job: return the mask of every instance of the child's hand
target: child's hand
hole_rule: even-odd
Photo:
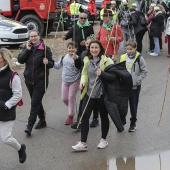
[[[45,65],[48,64],[48,59],[47,58],[43,58],[43,62]]]
[[[80,83],[80,87],[79,85],[80,90],[83,90],[84,86],[85,88],[85,83],[81,82],[83,83]]]
[[[85,45],[85,40],[84,40],[80,42],[80,45],[83,46]]]
[[[73,60],[76,60],[77,58],[77,56],[74,52],[72,56]]]

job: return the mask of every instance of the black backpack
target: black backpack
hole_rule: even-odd
[[[141,25],[143,26],[147,26],[148,24],[147,19],[146,21],[145,15],[141,12],[139,16],[139,20]]]

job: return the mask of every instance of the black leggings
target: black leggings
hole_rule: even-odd
[[[90,98],[89,102],[86,108],[85,112],[83,116],[81,127],[81,142],[86,142],[87,140],[87,138],[89,130],[89,119],[91,115],[92,110],[93,110],[95,105],[97,105],[98,109],[100,113],[101,121],[101,126],[102,136],[100,136],[104,139],[106,139],[108,132],[109,128],[109,124],[108,113],[105,106],[104,102],[104,98],[102,97],[98,99],[94,99]],[[90,96],[86,95],[85,96],[83,100],[83,107],[82,111],[83,111],[85,107],[89,97]]]

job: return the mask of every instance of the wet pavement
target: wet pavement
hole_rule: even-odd
[[[101,130],[100,126],[96,128],[90,128],[88,139],[88,151],[81,153],[74,152],[71,148],[72,145],[75,145],[76,141],[80,140],[80,133],[71,129],[70,126],[65,126],[64,123],[67,117],[67,109],[61,100],[61,70],[57,70],[51,69],[50,74],[50,82],[46,96],[43,102],[46,107],[47,117],[47,128],[39,130],[33,130],[32,137],[29,138],[25,136],[24,130],[27,123],[30,107],[30,98],[27,90],[25,86],[22,74],[22,70],[19,70],[23,87],[23,96],[24,106],[17,108],[17,118],[14,127],[13,136],[19,141],[27,145],[27,160],[23,165],[19,164],[17,153],[12,149],[4,144],[0,143],[0,170],[170,170],[170,124],[170,110],[170,82],[168,83],[168,87],[164,110],[159,128],[158,125],[163,102],[166,82],[168,73],[167,71],[167,67],[170,62],[170,59],[166,57],[167,51],[167,47],[164,45],[163,51],[159,57],[152,57],[145,54],[148,47],[145,40],[143,41],[144,47],[143,53],[148,67],[148,75],[142,84],[138,113],[137,129],[135,133],[128,133],[130,113],[128,111],[127,122],[125,126],[125,131],[122,133],[117,133],[116,129],[112,122],[107,140],[109,144],[107,148],[102,150],[97,149],[97,146],[100,140]],[[58,56],[53,58],[58,61]],[[79,99],[77,96],[77,104],[79,103]]]

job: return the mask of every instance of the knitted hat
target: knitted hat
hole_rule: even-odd
[[[160,8],[157,6],[155,6],[154,9],[154,11],[160,11]]]
[[[111,4],[116,4],[116,1],[111,1]]]
[[[133,7],[137,8],[137,4],[136,3],[132,3],[132,7]]]
[[[154,7],[153,8],[157,5],[153,3],[152,3],[151,2],[150,7]]]
[[[111,10],[104,10],[103,17],[108,17],[113,16],[113,14]]]
[[[125,5],[129,4],[128,3],[126,0],[122,0],[122,4]]]

